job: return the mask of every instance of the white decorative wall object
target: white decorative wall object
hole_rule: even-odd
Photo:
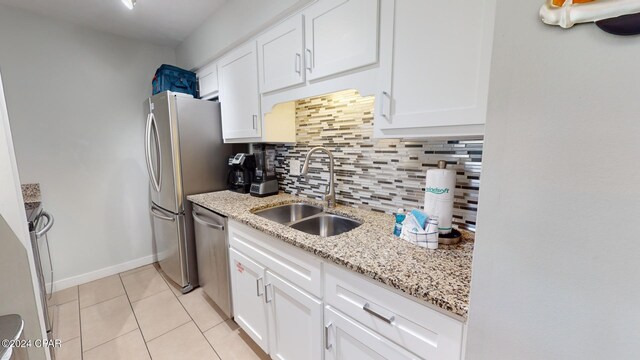
[[[607,19],[629,14],[640,13],[640,0],[596,0],[592,2],[576,4],[571,0],[566,0],[561,7],[553,5],[552,0],[547,0],[540,10],[540,16],[542,21],[546,24],[553,25],[557,25],[563,28],[569,28],[578,23],[596,22],[600,20]]]

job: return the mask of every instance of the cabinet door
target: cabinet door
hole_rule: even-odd
[[[216,63],[205,66],[201,69],[197,73],[199,84],[199,92],[200,98],[209,99],[214,97],[218,94],[219,88],[218,75],[217,64]]]
[[[265,268],[234,249],[229,249],[233,308],[234,312],[234,319],[238,324],[265,352],[269,353],[268,342],[268,323],[266,307],[264,301],[264,280]]]
[[[377,100],[375,127],[378,135],[400,135],[406,137],[429,135],[444,136],[482,134],[485,120],[492,41],[495,0],[483,0],[471,1],[404,0],[395,2],[395,10],[382,11],[381,53],[386,58],[381,60],[381,74],[385,80]]]
[[[224,140],[261,138],[260,104],[258,84],[256,42],[249,42],[233,51],[218,62],[220,88],[219,97],[221,104],[222,130]]]
[[[396,345],[385,338],[359,324],[331,307],[327,306],[324,311],[325,331],[325,360],[349,360],[356,359],[361,360],[374,359],[378,360],[383,359],[395,360],[416,359],[420,358]]]
[[[322,360],[322,305],[321,301],[299,289],[285,280],[267,271],[265,290],[265,298],[269,308],[270,342],[270,354],[273,359],[286,360],[295,360],[299,359]]]
[[[305,75],[303,69],[303,52],[304,48],[303,39],[303,17],[300,15],[296,15],[270,30],[257,40],[258,48],[260,85],[262,94],[268,92],[303,83],[305,80]]]
[[[379,0],[327,0],[318,2],[304,12],[305,22],[305,33],[307,78],[311,80],[321,78],[376,63],[378,58],[378,18]]]

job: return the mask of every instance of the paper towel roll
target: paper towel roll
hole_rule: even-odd
[[[454,193],[456,181],[456,172],[453,170],[446,169],[446,161],[439,161],[437,169],[431,169],[427,170],[426,178],[425,197],[425,201],[424,205],[425,211],[429,216],[437,216],[439,221],[439,230],[440,234],[447,234],[451,232],[452,226],[452,214],[454,198]]]

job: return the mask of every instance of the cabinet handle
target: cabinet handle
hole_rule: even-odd
[[[326,350],[330,350],[332,347],[332,346],[329,341],[329,330],[332,325],[333,325],[332,322],[327,323],[324,328],[325,342],[325,348]]]
[[[260,277],[256,280],[256,293],[258,297],[263,295],[263,293],[261,291],[262,287],[263,289],[262,282],[263,284],[263,279],[264,278]]]
[[[253,130],[257,130],[257,115],[253,115],[252,117],[253,121]]]
[[[363,310],[372,315],[390,324],[395,320],[395,316],[393,315],[387,317],[376,312],[370,308],[370,304],[369,303],[365,303],[362,307]]]
[[[271,302],[272,298],[269,298],[269,288],[271,288],[272,283],[269,283],[265,285],[265,291],[264,289],[265,295],[265,303],[267,303]]]
[[[380,107],[381,107],[380,111],[383,118],[384,117],[390,124],[391,122],[391,114],[390,116],[391,110],[391,98],[390,94],[386,91],[382,91],[381,98],[381,102]],[[389,100],[389,105],[387,108],[389,112],[389,114],[386,113],[384,104],[387,99]]]
[[[300,53],[296,53],[295,56],[296,56],[295,65],[295,69],[296,73],[301,74],[301,55]]]
[[[312,52],[310,49],[306,49],[305,52],[305,61],[307,70],[310,72],[312,71]]]

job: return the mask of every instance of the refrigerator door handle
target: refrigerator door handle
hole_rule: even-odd
[[[51,278],[50,287],[50,291],[48,292],[49,300],[53,293],[53,270],[49,243],[48,238],[46,235],[52,227],[54,223],[54,217],[49,213],[43,210],[40,216],[47,219],[47,222],[41,230],[35,232],[36,242],[44,236],[45,238],[45,243],[47,247],[47,254],[49,262],[49,270]],[[42,265],[40,263],[40,271],[43,272]],[[42,280],[44,285],[44,274]],[[45,293],[47,293],[46,290],[45,288]]]
[[[175,221],[175,219],[174,217],[170,217],[163,214],[162,215],[162,210],[159,209],[155,206],[153,204],[150,208],[150,212],[153,216],[163,220],[171,221]]]
[[[159,192],[162,187],[162,153],[160,139],[157,125],[156,120],[154,114],[152,117],[152,122],[154,130],[155,138],[155,142],[157,147],[158,161],[158,165],[157,184],[157,188]]]
[[[51,256],[50,247],[48,239],[48,236],[45,236],[45,241],[47,248],[47,252],[49,263],[49,269],[50,273],[51,281],[49,285],[48,299],[51,300],[53,294],[54,278],[54,271]]]
[[[157,153],[159,166],[161,167],[162,159],[161,158],[161,153],[159,150],[159,137],[155,121],[155,117],[152,111],[148,114],[145,135],[145,148],[147,168],[152,185],[155,191],[158,192],[160,191],[161,183],[161,179],[156,174],[152,163],[151,154],[151,137],[153,128],[155,128],[155,135],[156,145],[158,149]],[[159,172],[161,175],[161,169],[160,167]]]
[[[42,212],[41,216],[47,219],[47,222],[43,228],[35,233],[36,237],[39,238],[46,234],[52,227],[54,223],[54,219],[52,215],[45,211],[42,211]]]

